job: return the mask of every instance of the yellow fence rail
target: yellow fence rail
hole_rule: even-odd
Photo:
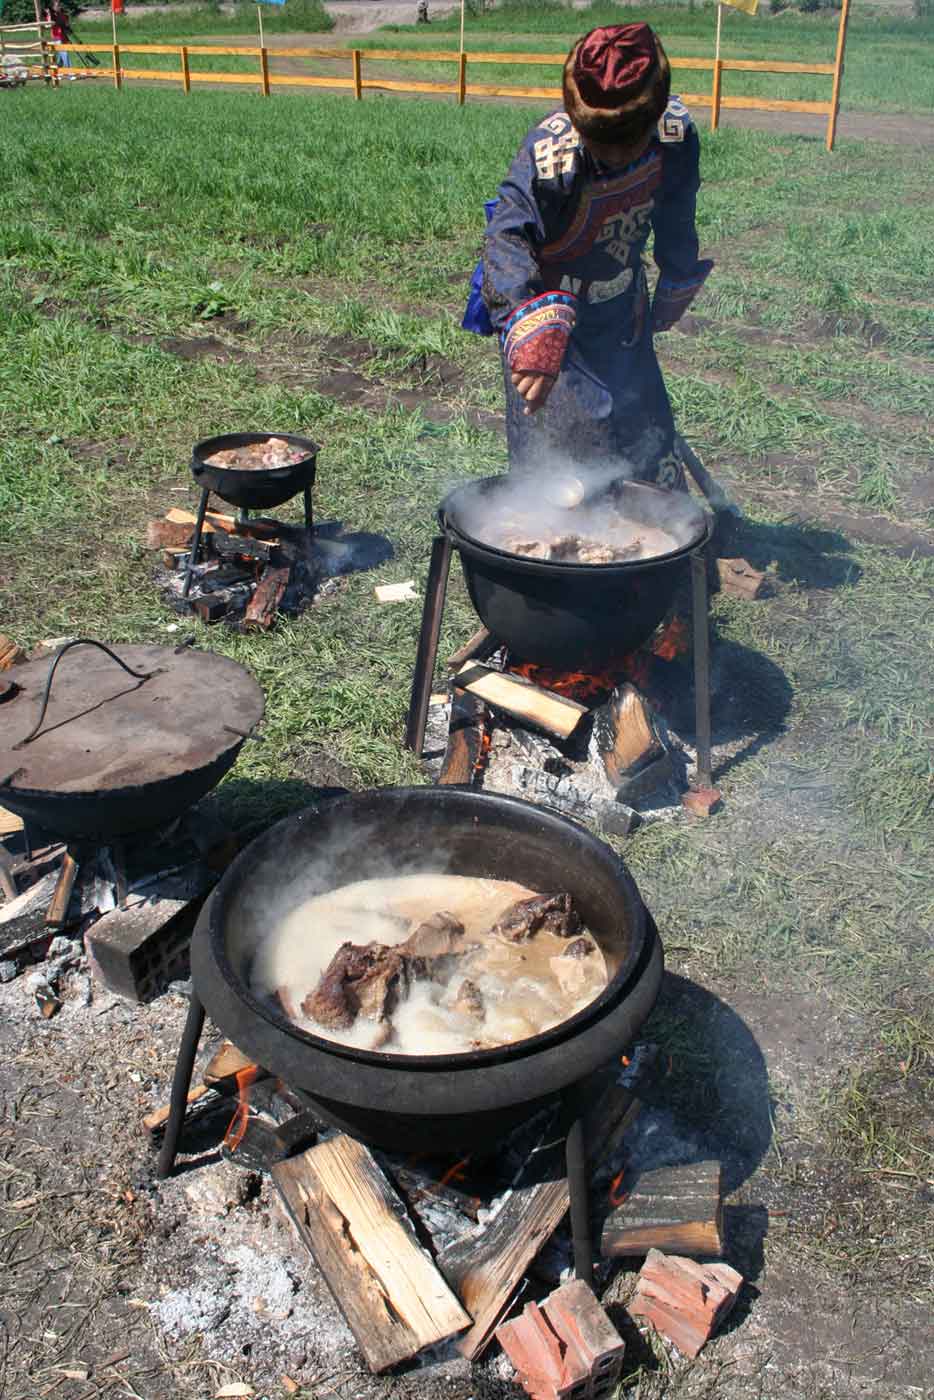
[[[564,62],[560,53],[466,52],[447,50],[372,49],[305,47],[131,44],[73,44],[60,46],[67,51],[105,53],[111,56],[111,67],[97,70],[119,89],[125,79],[181,82],[185,93],[190,92],[192,83],[257,85],[264,96],[269,96],[273,87],[303,87],[351,90],[359,101],[366,90],[452,95],[462,106],[468,97],[500,97],[561,100],[562,90],[558,87],[467,82],[468,65],[476,64],[557,66]],[[681,93],[682,99],[689,105],[711,107],[710,130],[718,129],[722,110],[782,111],[826,116],[827,120],[825,144],[829,152],[834,148],[850,0],[843,0],[834,62],[818,64],[703,58],[670,58],[671,68],[711,73],[710,93]],[[832,78],[832,90],[829,102],[723,95],[723,74],[746,72],[786,75],[819,75]],[[450,82],[363,76],[363,62],[451,62],[456,68]],[[351,76],[281,74],[270,70],[270,58],[326,59],[351,62]],[[256,72],[228,73],[192,70],[189,59],[194,55],[249,57],[257,61]],[[176,55],[178,69],[125,66],[125,55]]]

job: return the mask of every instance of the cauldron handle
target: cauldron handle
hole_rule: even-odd
[[[49,704],[54,676],[60,662],[68,650],[80,645],[89,645],[97,647],[103,651],[131,676],[141,681],[148,679],[157,672],[140,673],[132,669],[112,650],[104,644],[92,639],[82,639],[78,638],[65,643],[57,652],[51,664],[43,694],[39,717],[30,733],[10,747],[16,751],[35,739],[39,734]]]

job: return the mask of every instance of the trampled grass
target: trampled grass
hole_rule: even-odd
[[[253,668],[267,695],[266,743],[248,746],[222,793],[232,821],[247,829],[310,799],[320,786],[423,780],[399,744],[418,627],[418,608],[375,606],[373,582],[424,577],[436,503],[455,480],[504,468],[505,446],[482,413],[500,405],[496,347],[456,329],[482,230],[482,203],[494,190],[530,118],[520,110],[322,96],[269,103],[245,94],[86,89],[76,84],[56,92],[24,91],[5,103],[5,166],[0,188],[0,583],[3,630],[25,644],[66,633],[158,642],[173,619],[151,583],[152,559],[141,547],[146,519],[195,498],[186,465],[193,440],[244,424],[305,431],[322,442],[316,514],[387,537],[394,557],[370,574],[350,575],[306,612],[259,638],[185,622],[198,641]],[[929,236],[921,225],[933,182],[914,152],[846,142],[829,158],[815,139],[727,131],[703,138],[702,240],[719,262],[691,332],[659,341],[680,425],[747,504],[736,551],[772,573],[776,595],[755,605],[717,597],[717,724],[733,724],[736,756],[718,775],[726,806],[710,823],[647,827],[624,848],[668,945],[670,966],[723,995],[826,1006],[828,1057],[786,1090],[797,1117],[781,1124],[770,1189],[805,1218],[826,1196],[800,1165],[801,1152],[836,1158],[835,1235],[789,1226],[794,1255],[839,1280],[859,1267],[916,1298],[927,1285],[918,1214],[895,1193],[899,1181],[920,1188],[929,1171],[923,1114],[931,1050],[930,927],[934,920],[931,763],[934,575],[924,491],[931,481]],[[375,396],[350,403],[318,373],[324,357],[356,350],[352,366]],[[451,652],[477,625],[459,577],[453,577],[441,648]],[[903,532],[902,554],[871,540],[879,519]],[[401,385],[422,391],[424,412],[398,404]],[[175,339],[196,346],[210,335],[215,349],[183,358]],[[844,1054],[832,1027],[845,1016],[852,1031]],[[679,1053],[692,1042],[690,1024],[674,1035]],[[735,693],[747,696],[748,719],[736,719]],[[819,523],[845,511],[847,532]]]

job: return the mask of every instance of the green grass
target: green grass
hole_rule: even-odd
[[[424,577],[436,503],[454,481],[504,467],[502,435],[476,425],[501,398],[496,347],[456,328],[482,229],[482,201],[495,189],[530,118],[518,109],[322,96],[265,102],[248,93],[111,90],[75,84],[54,92],[27,90],[8,102],[0,215],[0,575],[4,630],[27,647],[44,636],[84,634],[163,642],[173,618],[151,583],[152,559],[141,547],[147,518],[195,498],[186,465],[193,440],[256,422],[308,433],[322,443],[316,513],[388,537],[395,557],[372,573],[349,576],[305,613],[259,638],[185,621],[199,643],[249,664],[267,692],[266,743],[248,746],[221,794],[231,820],[248,829],[308,800],[316,786],[423,780],[400,744],[419,610],[374,605],[373,582]],[[844,510],[866,529],[881,514],[923,546],[933,529],[915,495],[934,468],[929,401],[931,240],[923,219],[934,181],[915,151],[845,142],[828,158],[817,139],[730,131],[702,135],[704,179],[698,224],[719,265],[697,309],[698,334],[665,336],[659,344],[680,425],[747,503],[736,551],[772,573],[777,596],[754,605],[717,597],[718,722],[745,696],[734,761],[718,775],[726,806],[710,823],[654,825],[626,844],[626,855],[666,938],[670,966],[726,998],[758,997],[767,1010],[795,997],[827,1007],[828,1057],[780,1091],[793,1106],[755,1190],[838,1221],[833,1234],[789,1226],[793,1254],[838,1279],[864,1271],[918,1297],[928,1284],[919,1215],[898,1193],[931,1177],[925,1121],[932,1042],[930,925],[934,922],[934,778],[931,770],[934,565],[797,518]],[[695,1074],[714,1095],[720,1062],[681,1012],[658,1021],[687,1103]],[[477,625],[456,573],[440,645],[451,652]],[[353,367],[373,399],[349,404],[320,377],[326,357]],[[180,358],[170,340],[211,336],[238,358]],[[400,406],[401,388],[421,390],[425,412]],[[849,1017],[845,1050],[830,1034]]]
[[[849,22],[842,104],[846,108],[874,111],[930,112],[934,104],[934,62],[931,45],[934,23],[931,18],[905,19],[861,13],[857,7]],[[524,4],[500,6],[468,21],[466,49],[529,50],[527,36],[543,36],[535,51],[552,49],[563,56],[574,40],[593,26],[631,21],[631,7],[598,2],[581,11],[555,5]],[[722,51],[723,58],[822,63],[833,63],[838,15],[831,10],[812,15],[785,14],[776,22],[764,8],[756,18],[724,7]],[[717,6],[709,3],[692,6],[669,4],[641,6],[638,15],[657,30],[671,58],[713,57]],[[822,101],[830,100],[829,79],[809,76],[726,73],[723,82],[723,95],[752,95]],[[417,26],[393,27],[392,45],[403,39],[417,46],[437,47],[439,34],[459,31],[459,16],[453,15],[433,24],[429,33]],[[707,93],[710,85],[709,74],[680,69],[673,74],[674,90]],[[536,81],[560,82],[560,69],[531,69]],[[483,65],[481,81],[504,80],[509,71]],[[895,92],[890,76],[897,71],[899,76]]]
[[[857,11],[850,21],[842,104],[845,109],[885,112],[928,113],[934,108],[934,20],[882,18]],[[565,7],[513,6],[499,8],[469,22],[466,43],[467,50],[555,51],[555,65],[529,68],[495,64],[474,65],[468,70],[470,82],[560,87],[561,63],[572,40],[589,27],[631,17],[629,9],[599,3],[586,10],[570,12]],[[833,62],[837,14],[828,10],[815,15],[784,14],[778,22],[764,13],[756,18],[725,8],[722,51],[724,58],[806,62]],[[206,36],[259,40],[255,7],[244,3],[234,16],[222,15],[211,5],[183,14],[135,14],[119,21],[119,36],[124,43],[178,43]],[[640,16],[656,27],[672,58],[712,57],[716,7],[669,4],[640,8]],[[824,76],[729,73],[724,76],[724,94],[829,101],[831,80]],[[389,27],[377,35],[353,41],[374,56],[380,48],[457,48],[459,18],[452,17],[424,26]],[[324,30],[332,26],[320,5],[293,0],[283,7],[264,6],[264,28],[269,34]],[[374,58],[364,64],[364,76],[456,81],[453,64],[380,62]],[[710,91],[710,74],[702,70],[676,70],[674,90],[703,95]],[[234,56],[219,60],[200,56],[191,60],[196,71],[249,71],[252,61]],[[83,40],[110,43],[110,21],[79,20],[78,31]],[[348,61],[313,60],[308,72],[350,74]],[[168,68],[178,66],[170,56],[151,55],[138,66]]]

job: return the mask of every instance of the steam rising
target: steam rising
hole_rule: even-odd
[[[511,538],[549,542],[571,535],[623,549],[641,535],[645,557],[662,557],[697,540],[704,530],[704,512],[689,495],[631,481],[631,467],[619,460],[585,469],[570,460],[552,458],[536,473],[521,472],[464,483],[451,492],[443,506],[454,527],[480,542],[508,552]]]

